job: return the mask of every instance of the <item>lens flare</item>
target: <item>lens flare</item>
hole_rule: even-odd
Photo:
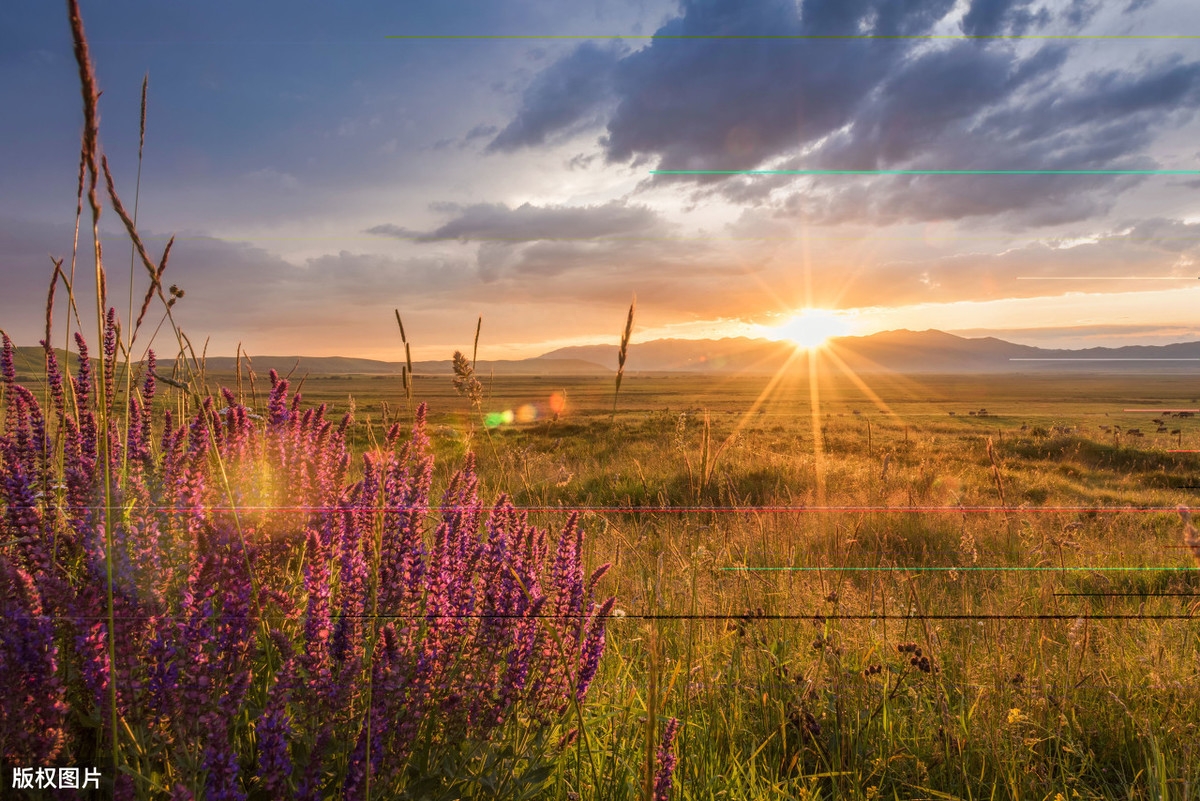
[[[484,416],[484,425],[488,428],[494,428],[515,423],[531,423],[546,415],[548,411],[556,416],[561,415],[566,407],[565,392],[556,392],[551,394],[547,403],[525,403],[515,409],[508,409],[488,412]]]
[[[782,324],[767,331],[767,335],[773,339],[793,342],[799,349],[816,349],[822,347],[828,339],[848,334],[851,328],[849,321],[843,316],[829,310],[813,308],[806,308],[793,316]]]

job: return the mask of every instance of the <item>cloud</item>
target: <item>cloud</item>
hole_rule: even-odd
[[[1129,224],[1125,229],[1078,242],[1051,238],[992,253],[962,253],[935,258],[886,261],[866,269],[860,279],[846,285],[841,301],[844,305],[859,307],[905,305],[918,303],[1062,296],[1069,293],[1105,293],[1158,290],[1176,285],[1158,279],[1173,276],[1180,278],[1179,288],[1190,288],[1189,280],[1194,283],[1198,271],[1191,255],[1200,252],[1200,224],[1156,218]],[[1132,280],[1144,276],[1146,281]]]
[[[911,13],[899,13],[897,3],[807,1],[801,6],[781,0],[746,2],[685,2],[683,15],[665,24],[649,46],[622,59],[616,71],[618,102],[609,121],[604,153],[611,163],[646,155],[656,156],[659,169],[747,169],[821,138],[849,123],[859,105],[898,65],[911,45],[903,40],[810,40],[719,37],[836,35],[872,32],[890,36],[925,33],[953,4],[950,0],[933,0]],[[718,38],[666,38],[710,35]]]
[[[1009,62],[1004,54],[966,41],[920,56],[884,86],[883,98],[861,113],[853,126],[826,141],[808,159],[828,168],[904,165],[908,169],[1001,169],[1016,170],[1155,169],[1159,164],[1146,153],[1159,130],[1191,120],[1200,104],[1200,64],[1171,59],[1145,65],[1140,72],[1113,70],[1091,73],[1069,86],[1051,78],[1064,64],[1067,51],[1061,46],[1047,46],[1023,61]],[[829,224],[851,221],[891,222],[997,216],[1010,226],[1049,226],[1078,221],[1110,211],[1120,193],[1147,180],[1138,176],[1048,175],[886,176],[814,190],[812,184],[781,202],[786,212]]]
[[[1050,12],[1044,8],[1031,10],[1032,0],[973,0],[961,23],[961,28],[965,34],[973,36],[994,36],[1004,33],[1019,36],[1023,34],[1035,25],[1044,25],[1050,21]]]
[[[280,171],[267,167],[247,173],[245,177],[249,183],[270,189],[293,191],[300,189],[300,181],[291,173],[284,171]]]
[[[1076,45],[988,40],[850,39],[786,38],[854,35],[922,36],[954,20],[961,10],[952,0],[901,2],[894,0],[686,0],[646,47],[624,54],[584,44],[540,73],[527,91],[522,107],[489,147],[496,151],[536,145],[600,116],[606,129],[599,145],[607,162],[680,170],[811,169],[1147,169],[1159,166],[1150,151],[1160,132],[1191,120],[1200,104],[1200,61],[1143,57],[1117,68],[1089,69],[1075,61]],[[739,205],[778,204],[824,222],[922,220],[1001,215],[1009,225],[1055,225],[1102,213],[1140,180],[1109,176],[1042,176],[845,178],[816,184],[805,176],[657,176],[643,185],[676,183],[695,187],[697,201],[712,191]],[[957,23],[966,35],[1004,37],[1042,31],[1071,32],[1087,24],[1101,7],[1093,0],[1077,0],[1053,6],[1028,0],[972,0]]]
[[[603,237],[645,235],[656,230],[663,224],[659,215],[648,207],[613,201],[604,204],[589,206],[573,206],[557,205],[537,206],[527,203],[513,209],[503,203],[470,205],[442,204],[434,206],[434,210],[452,213],[455,218],[433,230],[421,232],[390,224],[377,225],[367,229],[367,233],[425,242],[457,240],[462,242],[496,240],[512,242],[529,242],[541,240],[579,240]]]
[[[722,314],[733,304],[740,309],[764,298],[759,283],[745,280],[763,270],[767,260],[745,251],[719,244],[704,236],[686,236],[646,206],[614,201],[593,206],[523,205],[513,209],[503,204],[433,204],[433,210],[453,216],[448,222],[429,231],[417,231],[393,224],[376,225],[366,232],[427,244],[454,241],[476,245],[473,280],[462,284],[461,297],[492,302],[552,302],[579,306],[620,302],[632,293],[662,311]]]
[[[1200,224],[1162,218],[1152,218],[1135,223],[1124,237],[1130,242],[1145,245],[1169,253],[1194,253],[1200,250]]]
[[[274,337],[279,331],[304,331],[304,338],[319,337],[323,326],[347,327],[347,309],[378,311],[378,320],[386,320],[392,307],[403,302],[406,308],[419,309],[445,305],[445,298],[479,282],[475,267],[469,260],[434,254],[406,258],[342,251],[293,264],[264,249],[194,233],[178,234],[163,282],[177,285],[187,293],[172,312],[198,346],[205,335],[235,343],[241,336]],[[0,218],[0,281],[6,289],[0,297],[0,326],[25,345],[41,339],[44,323],[44,302],[51,272],[48,254],[70,257],[71,227]],[[127,272],[113,266],[128,256],[129,241],[122,233],[102,233],[102,244],[109,257],[108,298],[124,319],[126,313],[120,299],[127,291]],[[93,294],[90,246],[82,248],[77,266],[76,296],[84,300]],[[144,230],[145,241],[152,255],[160,254],[166,237]],[[147,285],[143,270],[137,267],[135,293],[139,300]],[[156,301],[147,318],[154,322],[162,313]],[[86,319],[93,306],[81,301],[80,312]],[[65,293],[59,287],[58,310],[62,313]]]
[[[613,72],[619,57],[620,49],[586,42],[555,64],[553,68],[542,72],[524,94],[521,107],[515,119],[496,135],[487,147],[487,152],[508,152],[545,143],[549,135],[569,129],[593,114],[598,106],[611,95]]]

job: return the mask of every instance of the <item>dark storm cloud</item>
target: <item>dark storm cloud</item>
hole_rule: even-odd
[[[477,204],[466,206],[439,204],[434,206],[434,210],[455,214],[452,220],[430,231],[422,232],[388,224],[371,227],[365,232],[420,242],[498,240],[515,242],[544,240],[646,235],[659,229],[663,224],[658,214],[647,207],[612,201],[606,204],[591,206],[537,206],[527,203],[513,209],[503,204]]]
[[[624,161],[640,155],[657,155],[659,169],[745,169],[827,135],[850,122],[859,104],[899,65],[912,44],[903,40],[811,40],[735,38],[680,39],[656,38],[651,45],[623,59],[617,69],[616,87],[620,99],[608,124],[605,151],[609,161]],[[923,34],[954,5],[948,0],[925,3],[916,12],[904,13],[901,4],[890,2],[805,2],[798,14],[796,3],[777,0],[749,3],[721,1],[685,4],[683,15],[659,29],[660,36],[773,36],[840,35],[867,32],[889,35]]]
[[[607,113],[607,129],[600,146],[609,163],[645,164],[664,170],[738,170],[765,167],[867,169],[1080,169],[1157,167],[1147,150],[1164,128],[1188,121],[1200,104],[1200,63],[1179,58],[1141,58],[1122,68],[1087,72],[1071,66],[1074,46],[1056,42],[1033,47],[1007,40],[928,41],[924,40],[737,38],[759,36],[919,35],[929,33],[954,7],[952,0],[905,2],[897,0],[689,0],[646,47],[623,56],[600,59],[592,46],[583,46],[539,75],[527,94],[524,105],[491,147],[507,149],[535,144],[596,114]],[[1139,182],[1128,178],[1026,176],[979,180],[909,177],[812,182],[792,176],[660,176],[653,181],[689,183],[743,205],[780,202],[779,191],[794,184],[804,192],[785,206],[826,222],[953,218],[1005,214],[1010,224],[1048,225],[1077,220],[1108,210],[1116,196]],[[1053,6],[1027,0],[973,0],[961,21],[962,32],[975,36],[1007,36],[1038,32],[1071,33],[1087,23],[1101,6],[1093,0],[1074,0]],[[594,79],[576,94],[561,90],[582,75],[587,60],[595,61]]]
[[[553,69],[542,72],[524,94],[521,108],[516,118],[495,136],[486,149],[491,152],[508,152],[524,147],[542,145],[551,134],[573,127],[596,112],[598,105],[611,96],[613,72],[621,53],[616,47],[603,47],[588,41],[554,65]]]
[[[1038,86],[1063,63],[1064,48],[1051,46],[1005,71],[1004,55],[964,42],[919,58],[906,72],[887,82],[884,98],[862,114],[850,131],[832,139],[812,157],[824,166],[841,168],[868,163],[934,169],[1152,169],[1159,165],[1144,152],[1162,128],[1189,120],[1200,103],[1200,64],[1170,60],[1144,67],[1140,73],[1114,70],[1094,73],[1073,85]],[[1073,175],[889,176],[798,193],[785,202],[786,211],[831,223],[858,220],[887,222],[1003,215],[1011,225],[1049,226],[1081,220],[1109,211],[1120,192],[1146,180],[1135,176]]]
[[[1029,0],[973,0],[961,23],[962,30],[966,34],[974,36],[993,36],[1004,33],[1020,36],[1033,26],[1046,24],[1050,19],[1050,12],[1043,8],[1035,10],[1030,9],[1034,4]]]

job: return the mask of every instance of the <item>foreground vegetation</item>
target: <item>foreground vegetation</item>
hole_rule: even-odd
[[[1122,409],[1191,407],[1191,383],[1176,377],[1142,377],[1132,398],[1127,377],[1060,380],[1006,377],[999,393],[994,378],[912,377],[912,392],[883,398],[887,411],[828,378],[815,429],[808,386],[779,387],[751,415],[766,378],[627,377],[619,416],[611,417],[611,388],[589,378],[551,384],[535,377],[495,380],[476,408],[446,380],[417,379],[412,401],[394,379],[307,377],[307,393],[357,410],[344,435],[353,450],[387,451],[386,430],[409,428],[425,395],[435,411],[428,422],[435,497],[471,452],[483,498],[504,494],[537,525],[560,531],[574,509],[585,532],[580,575],[611,562],[595,593],[615,598],[604,657],[576,719],[563,719],[556,739],[575,729],[569,746],[544,752],[545,771],[520,788],[539,797],[625,799],[651,792],[666,722],[677,719],[674,789],[676,798],[914,797],[1011,798],[1190,798],[1198,789],[1196,721],[1200,721],[1200,627],[1194,617],[1200,585],[1175,507],[1195,495],[1200,459],[1187,451],[1200,425],[1177,417],[1178,434],[1118,438],[1111,429],[1136,427],[1150,416]],[[488,747],[505,754],[524,724],[491,735]],[[188,393],[168,388],[162,404],[187,413]],[[538,419],[487,426],[526,405]],[[256,408],[244,376],[247,413],[269,416],[269,396]],[[555,420],[548,398],[566,396]],[[236,376],[210,376],[211,383],[235,385]],[[987,396],[988,415],[968,415]],[[346,480],[364,477],[353,465]]]
[[[476,449],[483,482],[553,522],[561,509],[580,509],[592,538],[589,560],[614,563],[602,586],[626,616],[610,622],[609,649],[593,690],[595,751],[607,761],[601,774],[631,777],[625,783],[588,785],[584,797],[631,798],[632,768],[646,751],[645,715],[666,714],[681,719],[677,789],[681,798],[909,797],[1034,798],[1192,798],[1200,791],[1200,627],[1195,618],[1200,579],[1175,506],[1191,503],[1200,485],[1200,454],[1190,453],[1200,429],[1193,419],[1174,417],[1162,435],[1137,408],[1194,408],[1195,384],[1185,377],[909,377],[907,392],[892,388],[880,409],[845,380],[825,379],[815,431],[808,385],[779,386],[749,415],[769,380],[633,376],[623,386],[622,413],[611,423],[606,386],[590,380],[554,387],[535,379],[498,381],[481,411],[515,408],[559,390],[573,401],[560,419],[484,429],[467,404],[444,414],[434,434],[443,450]],[[383,396],[359,390],[358,408],[382,410]],[[1114,428],[1150,430],[1145,437],[1117,435]]]

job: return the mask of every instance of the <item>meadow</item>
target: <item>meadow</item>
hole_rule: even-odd
[[[635,798],[638,755],[645,752],[644,715],[671,715],[681,721],[676,787],[680,798],[1127,798],[1192,798],[1198,793],[1196,725],[1200,718],[1200,628],[1194,619],[1199,582],[1175,506],[1191,503],[1200,485],[1200,454],[1168,451],[1195,449],[1200,430],[1192,419],[1174,417],[1161,435],[1138,408],[1195,408],[1195,380],[1185,376],[914,376],[866,379],[887,412],[847,379],[823,378],[816,432],[808,384],[781,382],[764,396],[768,378],[626,376],[613,421],[609,383],[590,379],[553,387],[571,400],[562,419],[485,429],[476,422],[470,436],[486,486],[534,509],[583,509],[593,563],[614,563],[602,586],[626,615],[609,625],[610,645],[594,691],[596,783],[585,772],[570,783],[586,798]],[[546,381],[510,379],[495,384],[484,409],[516,408],[548,394]],[[462,446],[473,415],[444,396],[441,444],[451,456]],[[373,405],[365,384],[355,397],[360,411]],[[1116,429],[1150,430],[1145,437],[1123,436]],[[316,394],[339,382],[313,382]]]
[[[161,289],[170,248],[156,261],[146,251],[99,154],[95,81],[76,4],[70,3],[85,108],[78,205],[91,209],[97,292],[93,328],[73,290],[74,266],[54,265],[45,339],[70,349],[15,350],[4,335],[0,446],[0,756],[5,797],[79,797],[25,771],[54,766],[100,768],[99,797],[195,799],[353,798],[618,800],[884,798],[1184,799],[1200,797],[1200,543],[1184,509],[1200,490],[1200,421],[1129,409],[1195,409],[1200,388],[1192,375],[817,376],[640,375],[623,357],[617,379],[476,376],[461,354],[455,382],[445,376],[268,375],[208,373],[170,314],[183,295]],[[137,247],[149,283],[137,322],[122,321],[107,299],[97,227],[104,190]],[[150,307],[165,321],[155,346],[177,357],[178,371],[130,355]]]
[[[1193,502],[1200,480],[1200,421],[1172,416],[1161,435],[1139,409],[1194,409],[1196,384],[1189,376],[877,376],[864,379],[876,399],[847,377],[822,376],[816,417],[807,380],[771,382],[771,377],[627,374],[615,403],[612,379],[514,376],[484,380],[481,402],[473,405],[445,376],[412,378],[412,399],[396,377],[299,375],[293,375],[307,406],[325,403],[330,420],[354,411],[345,439],[352,451],[379,451],[389,425],[411,426],[417,403],[427,403],[435,498],[471,452],[484,504],[503,494],[536,525],[555,532],[574,509],[584,531],[583,571],[612,564],[594,591],[614,600],[605,653],[578,720],[579,739],[556,755],[531,797],[618,799],[648,797],[663,727],[676,719],[674,798],[1192,798],[1200,788],[1196,728],[1200,715],[1200,627],[1195,620],[1200,582],[1176,506]],[[203,375],[210,388],[240,386],[249,411],[266,414],[266,394],[245,375]],[[186,416],[191,402],[186,393],[166,387],[158,403]],[[526,408],[524,423],[502,413]]]

